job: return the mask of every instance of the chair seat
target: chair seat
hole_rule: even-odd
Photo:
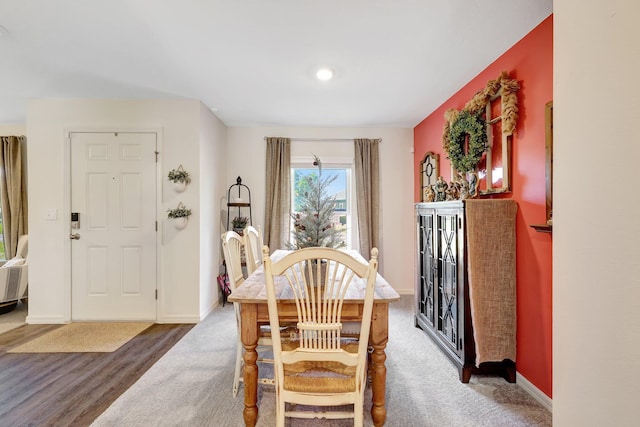
[[[271,337],[271,326],[267,324],[263,325],[260,325],[259,328],[260,337]],[[280,331],[283,336],[286,336],[289,329],[291,328],[295,328],[295,323],[292,323],[288,324],[284,324],[280,326]]]
[[[284,389],[298,392],[331,393],[343,393],[355,390],[355,378],[356,366],[347,366],[338,362],[328,361],[303,361],[291,364],[284,364]],[[358,341],[350,338],[342,338],[341,343],[342,350],[356,355],[358,351]],[[299,340],[293,340],[289,339],[282,341],[282,347],[283,351],[292,351],[299,347]]]
[[[352,368],[354,371],[353,375],[345,375],[337,373],[335,369],[327,369],[319,366],[309,368],[301,372],[293,372],[285,368],[284,373],[284,381],[283,388],[286,390],[307,393],[342,393],[355,391],[355,368]],[[309,364],[315,363],[319,364],[322,362],[303,362]]]

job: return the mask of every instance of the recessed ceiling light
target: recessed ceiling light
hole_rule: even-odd
[[[333,72],[334,71],[329,68],[321,68],[316,72],[316,76],[319,80],[323,81],[327,81],[333,78]]]

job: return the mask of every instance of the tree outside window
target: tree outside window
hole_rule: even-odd
[[[349,168],[329,167],[323,166],[323,176],[336,176],[327,188],[327,194],[334,199],[334,211],[331,221],[332,225],[335,229],[339,230],[343,241],[349,246],[350,240],[348,233],[350,218],[349,205],[347,197],[348,193],[349,177]],[[301,212],[305,194],[309,194],[311,190],[310,184],[318,179],[318,169],[306,167],[292,167],[292,213],[295,214]]]

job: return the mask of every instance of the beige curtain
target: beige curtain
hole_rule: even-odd
[[[27,233],[27,202],[26,189],[22,159],[22,145],[27,139],[23,136],[0,137],[0,196],[2,207],[2,219],[6,258],[9,259],[15,256],[19,236]]]
[[[355,170],[357,199],[357,218],[359,237],[360,252],[365,259],[369,259],[371,248],[376,247],[380,250],[379,211],[380,190],[379,177],[379,147],[380,139],[355,139]]]
[[[284,249],[289,236],[290,224],[290,138],[272,137],[266,137],[266,188],[264,244],[269,246],[272,252],[277,249]]]

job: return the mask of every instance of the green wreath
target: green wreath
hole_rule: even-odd
[[[464,110],[459,113],[457,118],[451,123],[449,131],[449,139],[447,149],[453,167],[460,172],[468,172],[475,169],[487,147],[486,121],[478,115],[471,114],[470,112]],[[465,155],[464,148],[466,135],[470,135],[468,151]]]

